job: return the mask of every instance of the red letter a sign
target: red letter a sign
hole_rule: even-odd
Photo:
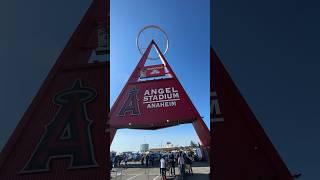
[[[111,141],[113,138],[117,129],[125,128],[138,129],[157,129],[185,123],[192,123],[196,131],[203,146],[208,148],[210,145],[210,132],[182,86],[160,50],[155,42],[153,40],[149,45],[135,69],[112,107],[110,114],[110,129]],[[155,47],[163,64],[144,67],[145,64],[152,47]]]
[[[90,63],[92,53],[96,54],[95,58],[107,59],[108,47],[107,35],[109,30],[107,13],[109,3],[105,0],[94,0],[75,32],[66,46],[21,120],[1,153],[0,160],[0,180],[106,180],[108,173],[107,168],[109,153],[109,147],[105,129],[109,103],[107,97],[109,93],[107,88],[109,71],[109,62],[103,61]]]
[[[213,155],[212,158],[211,171],[213,179],[222,180],[293,180],[289,171],[279,155],[252,112],[220,61],[211,48],[211,113],[212,151]]]

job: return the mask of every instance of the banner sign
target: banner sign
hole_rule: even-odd
[[[184,123],[191,122],[195,117],[195,113],[191,109],[190,103],[188,102],[186,94],[179,84],[177,84],[175,79],[163,79],[157,80],[137,83],[129,86],[124,93],[126,96],[120,97],[119,104],[115,105],[114,107],[116,115],[111,119],[112,127],[123,128],[129,125],[133,128],[148,128],[155,129],[167,125],[175,125],[178,123]]]
[[[164,66],[162,63],[161,65],[157,65],[147,66],[142,69],[144,70],[141,70],[140,78],[147,78],[152,77],[163,76],[165,75],[165,71]]]

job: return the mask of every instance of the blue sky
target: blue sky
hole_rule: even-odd
[[[141,57],[135,43],[136,38],[138,33],[144,26],[153,24],[159,26],[166,31],[169,37],[170,45],[168,53],[165,56],[171,66],[191,99],[209,128],[210,88],[209,50],[210,42],[210,11],[209,0],[204,0],[200,1],[194,0],[185,1],[175,0],[164,0],[160,1],[154,0],[139,0],[135,1],[129,0],[111,0],[111,42],[111,78],[111,95],[111,106],[118,95]],[[169,141],[176,145],[189,145],[191,140],[198,142],[198,138],[191,124],[186,124],[154,131],[142,130],[133,130],[123,129],[118,131],[111,146],[111,150],[122,151],[126,151],[130,150],[137,151],[142,143],[149,143],[151,147],[157,147]]]

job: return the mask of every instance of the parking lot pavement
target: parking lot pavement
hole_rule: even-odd
[[[114,180],[161,180],[160,171],[158,166],[146,168],[147,167],[143,167],[138,163],[128,163],[128,168],[124,168],[123,166],[118,168],[113,168],[113,169],[111,173],[111,179]],[[186,174],[184,180],[209,180],[209,178],[210,168],[207,163],[198,162],[194,162],[193,165],[193,175],[189,174]],[[169,172],[167,172],[167,179],[170,180],[179,179],[179,169],[175,167],[176,175],[177,176],[170,176]]]

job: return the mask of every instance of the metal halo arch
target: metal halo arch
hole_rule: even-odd
[[[146,26],[140,30],[136,39],[136,45],[141,55],[145,54],[144,53],[143,49],[144,49],[146,48],[141,48],[139,45],[139,40],[141,35],[145,30],[153,28],[158,30],[162,32],[163,33],[166,40],[165,39],[166,43],[166,47],[164,52],[163,53],[164,56],[167,52],[169,48],[169,41],[167,33],[159,26],[155,25],[149,25],[147,26]],[[148,59],[152,60],[156,60],[160,58],[158,57],[148,57]]]

